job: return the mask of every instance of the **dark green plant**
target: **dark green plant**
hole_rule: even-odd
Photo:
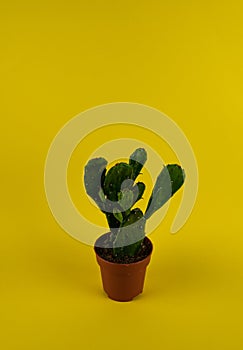
[[[113,256],[133,256],[139,253],[145,234],[145,227],[146,221],[151,215],[165,204],[178,190],[183,185],[185,176],[184,170],[178,164],[169,164],[164,166],[157,179],[155,184],[146,209],[144,214],[139,208],[133,208],[136,202],[141,199],[145,190],[145,184],[142,182],[134,182],[140,173],[147,159],[147,154],[144,148],[137,148],[131,155],[128,163],[122,162],[116,164],[107,171],[107,161],[103,158],[96,158],[89,160],[85,167],[84,182],[87,194],[94,200],[100,209],[106,216],[110,230],[108,246],[112,248]]]

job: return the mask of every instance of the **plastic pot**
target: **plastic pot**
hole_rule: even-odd
[[[135,297],[140,294],[143,290],[146,271],[146,268],[150,261],[153,247],[152,243],[148,237],[145,237],[144,243],[149,247],[148,254],[144,259],[137,262],[126,264],[110,262],[100,257],[97,251],[96,245],[94,248],[96,256],[97,261],[100,267],[101,274],[103,286],[104,291],[106,292],[109,298],[114,300],[123,302],[130,301]]]

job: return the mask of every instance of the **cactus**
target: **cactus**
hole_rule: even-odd
[[[145,227],[147,219],[156,211],[164,205],[179,189],[183,185],[185,177],[184,171],[178,164],[168,164],[162,170],[157,179],[144,214],[139,208],[133,208],[136,202],[142,199],[146,187],[143,182],[134,182],[140,173],[147,159],[147,154],[144,148],[138,148],[130,155],[128,163],[122,162],[116,164],[107,171],[107,161],[103,158],[95,158],[90,160],[85,167],[84,182],[87,194],[94,200],[99,208],[106,216],[111,233],[109,242],[112,246],[113,257],[134,256],[140,252],[145,235]]]
[[[147,219],[156,211],[164,205],[183,184],[185,176],[184,170],[180,166],[176,164],[169,164],[163,168],[161,172],[157,178],[153,191],[148,203],[145,214],[145,218]]]

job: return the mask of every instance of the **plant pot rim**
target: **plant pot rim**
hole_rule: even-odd
[[[94,243],[94,248],[93,246],[96,255],[98,258],[100,260],[107,264],[112,265],[118,265],[126,267],[128,267],[132,265],[134,266],[137,265],[142,264],[146,259],[150,259],[151,255],[153,251],[153,244],[151,240],[146,236],[144,237],[149,241],[151,248],[149,254],[141,259],[141,260],[134,262],[128,263],[124,263],[112,262],[108,260],[105,259],[99,255],[96,248],[100,248],[98,247],[96,247]],[[97,239],[95,243],[101,238],[110,233],[108,232],[102,235]]]

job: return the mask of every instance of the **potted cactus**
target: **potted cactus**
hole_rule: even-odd
[[[98,207],[106,216],[110,231],[97,239],[94,246],[97,261],[100,266],[103,285],[104,290],[111,299],[119,301],[129,301],[142,292],[144,283],[146,268],[150,260],[153,246],[151,241],[145,234],[145,228],[146,222],[152,214],[164,205],[179,189],[183,185],[185,176],[184,170],[178,164],[169,164],[164,167],[158,176],[146,208],[144,214],[135,204],[142,199],[145,189],[145,183],[136,180],[142,169],[147,159],[147,154],[144,148],[138,148],[131,155],[128,162],[120,162],[114,165],[107,171],[107,161],[103,158],[96,158],[89,160],[85,167],[84,177],[84,181],[86,192],[95,202]]]

